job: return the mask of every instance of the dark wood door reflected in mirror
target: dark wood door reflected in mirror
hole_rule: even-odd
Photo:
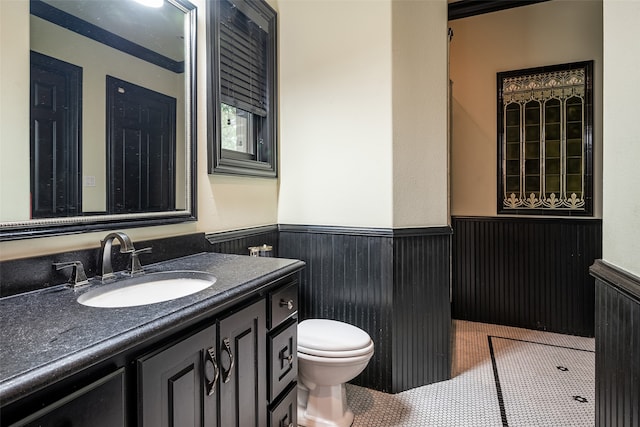
[[[80,67],[31,51],[30,85],[30,162],[31,212],[32,218],[53,218],[63,216],[77,216],[81,211],[81,189],[78,174],[81,169],[80,147],[82,71]]]
[[[175,153],[176,149],[175,134],[175,122],[176,99],[112,77],[107,75],[107,117],[108,183],[108,213],[124,213],[169,211],[175,209]]]

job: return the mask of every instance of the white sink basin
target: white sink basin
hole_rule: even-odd
[[[109,308],[138,306],[156,303],[175,299],[196,293],[215,284],[216,278],[208,273],[189,271],[172,271],[146,274],[117,281],[112,284],[99,287],[80,295],[77,300],[81,304],[88,306]]]

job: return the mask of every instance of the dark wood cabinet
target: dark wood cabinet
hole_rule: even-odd
[[[261,299],[249,306],[238,310],[217,320],[212,320],[211,325],[187,338],[160,349],[138,359],[139,423],[140,427],[241,426],[266,426],[266,360],[265,356],[266,318],[265,300]]]
[[[211,359],[216,347],[216,329],[213,325],[167,348],[163,348],[137,360],[138,369],[139,405],[139,426],[144,427],[163,427],[178,426],[185,427],[214,426],[216,422],[216,407],[215,384],[216,379],[211,371],[215,371],[215,366]]]
[[[297,377],[298,371],[297,348],[297,328],[298,284],[297,280],[290,280],[279,287],[272,290],[268,295],[268,314],[267,319],[269,330],[267,337],[267,349],[269,362],[267,375],[268,379],[268,427],[297,427]]]
[[[113,356],[96,367],[87,367],[65,380],[24,398],[7,408],[3,407],[1,426],[146,427],[238,427],[295,426],[297,414],[297,282],[292,274],[269,284],[260,291],[247,296],[228,309],[215,311],[194,323]],[[104,365],[113,373],[104,376]],[[84,387],[91,377],[99,379]],[[61,391],[68,396],[58,398]]]

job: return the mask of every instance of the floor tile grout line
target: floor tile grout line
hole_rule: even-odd
[[[546,343],[527,340],[517,339],[508,337],[504,337],[495,335],[487,335],[490,337],[508,340],[526,343],[543,345],[551,347],[560,348],[578,351],[593,353],[595,354],[595,350],[590,350],[572,347],[564,346],[553,344]]]
[[[499,378],[498,370],[491,335],[487,335],[488,342],[493,371],[497,394],[498,401],[502,423],[503,427],[508,427],[508,422],[506,414],[506,409],[504,404],[504,400],[500,383]]]

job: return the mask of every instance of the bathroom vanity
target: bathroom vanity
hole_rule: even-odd
[[[187,296],[153,304],[128,307],[104,308],[81,305],[77,299],[101,284],[75,289],[63,285],[0,299],[0,397],[2,426],[22,425],[125,426],[206,426],[296,426],[297,359],[296,355],[297,299],[299,274],[305,263],[293,260],[207,253],[201,253],[144,267],[147,274],[168,271],[197,271],[211,274],[217,279],[211,287]]]

